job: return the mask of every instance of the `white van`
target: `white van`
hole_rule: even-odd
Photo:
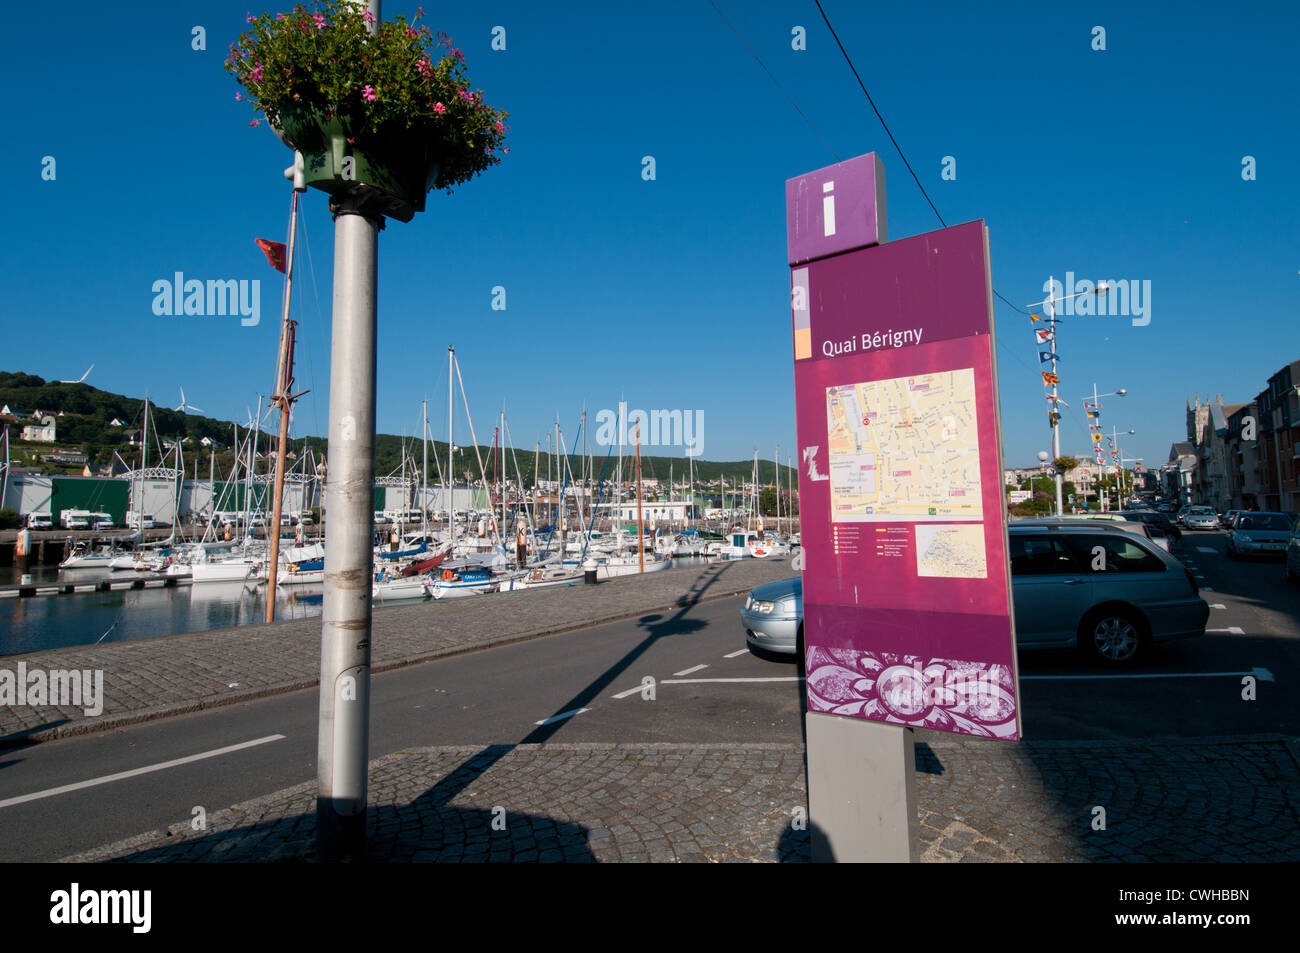
[[[46,513],[32,512],[27,515],[27,529],[53,529],[52,517],[50,513]]]
[[[62,511],[60,519],[62,528],[72,530],[82,530],[90,528],[90,512],[83,510],[70,509]]]

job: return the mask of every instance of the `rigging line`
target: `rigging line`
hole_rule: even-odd
[[[833,148],[797,103],[782,86],[767,66],[744,38],[740,32],[722,12],[713,0],[709,0],[710,5],[730,28],[787,100],[805,121],[815,134],[823,143],[838,163],[840,158]]]
[[[947,227],[946,222],[920,181],[866,87],[851,58],[844,47],[819,0],[814,1],[824,21],[868,101],[889,138],[924,197],[943,227]]]
[[[838,36],[819,0],[814,1],[822,17],[875,114],[925,199],[942,225],[946,228],[946,222],[915,172],[866,87],[857,69]],[[1018,312],[1025,314],[1029,312],[1013,303],[994,288],[993,293],[1004,302]]]
[[[309,230],[305,223],[306,212],[305,207],[307,203],[300,203],[298,212],[302,226],[303,243],[306,254],[313,295],[316,306],[316,313],[318,317],[322,315],[317,281],[314,270],[314,263],[310,252]],[[314,352],[309,339],[306,343],[309,372],[314,383],[317,379],[314,366]],[[321,431],[318,402],[313,398],[312,405],[314,430],[318,435]],[[321,349],[325,351],[323,337],[323,321],[317,320],[315,326]]]

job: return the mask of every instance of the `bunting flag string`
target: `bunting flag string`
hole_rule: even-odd
[[[1043,371],[1041,373],[1045,385],[1055,385],[1059,384],[1059,376],[1054,373]]]
[[[1054,401],[1068,408],[1071,406],[1062,399],[1057,396],[1051,395],[1049,394],[1044,397],[1049,401]]]
[[[1054,339],[1054,334],[1051,330],[1045,329],[1036,329],[1034,333],[1038,336],[1039,343],[1046,343]]]

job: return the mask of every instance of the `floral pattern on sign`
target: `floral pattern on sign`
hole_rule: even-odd
[[[900,725],[1012,740],[1018,738],[1012,670],[1006,665],[811,646],[807,658],[808,711],[857,717]]]

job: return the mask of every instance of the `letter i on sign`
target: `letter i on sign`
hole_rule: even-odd
[[[836,230],[834,200],[833,194],[834,182],[829,180],[823,184],[822,189],[824,194],[823,201],[824,236],[829,237],[835,235]]]

